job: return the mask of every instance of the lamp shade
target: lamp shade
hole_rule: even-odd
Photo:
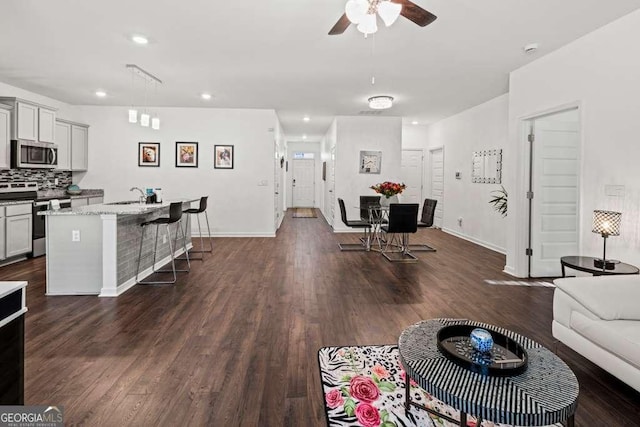
[[[398,3],[394,3],[390,1],[383,1],[378,4],[378,13],[381,18],[384,22],[387,27],[391,26],[398,18],[400,16],[402,5]]]
[[[620,235],[621,213],[617,212],[600,210],[594,210],[593,225],[592,232],[608,236],[616,236]]]
[[[362,19],[367,13],[369,6],[368,0],[349,0],[346,4],[345,8],[345,12],[348,18],[351,22],[355,24],[359,24]]]
[[[361,32],[365,34],[373,34],[377,32],[377,27],[376,14],[375,13],[371,14],[367,14],[361,19],[359,24],[357,25],[357,29]]]

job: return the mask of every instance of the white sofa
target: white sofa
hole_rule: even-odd
[[[553,280],[556,287],[554,295],[552,332],[554,337],[635,389],[640,391],[640,275],[608,276],[565,278]]]

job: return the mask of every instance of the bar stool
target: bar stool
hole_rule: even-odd
[[[195,214],[197,219],[198,226],[198,230],[201,242],[200,246],[201,250],[192,250],[191,253],[201,253],[200,258],[190,258],[193,260],[203,260],[204,257],[203,252],[212,253],[213,249],[209,224],[208,217],[206,213],[208,196],[202,196],[200,200],[199,208],[190,208],[182,211],[183,214],[188,214],[187,218],[185,222],[185,230],[184,235],[186,235],[186,230],[190,230],[189,229],[191,222],[191,215]],[[206,214],[204,214],[206,221],[207,227],[209,244],[210,250],[204,250],[204,243],[199,215],[202,213]]]
[[[186,246],[186,236],[182,228],[179,223],[182,216],[182,202],[170,203],[169,212],[169,217],[162,217],[149,221],[141,223],[142,231],[142,235],[140,239],[140,244],[136,274],[136,284],[174,284],[177,279],[176,272],[190,272],[190,263]],[[146,226],[156,225],[155,241],[153,255],[152,274],[157,273],[173,273],[173,281],[142,281],[138,280],[139,273],[142,254],[142,250]],[[158,238],[158,229],[160,225],[166,225],[170,253],[172,268],[171,270],[155,270]],[[175,264],[176,258],[174,256],[174,246],[177,246],[178,233],[178,229],[182,232],[183,246],[186,256],[186,260],[189,268],[185,270],[177,270]],[[176,227],[175,237],[172,244],[170,225],[177,222]]]

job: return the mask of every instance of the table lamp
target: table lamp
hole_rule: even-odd
[[[609,236],[616,236],[620,235],[621,213],[617,212],[600,210],[594,210],[592,233],[600,233],[603,238],[604,242],[603,256],[602,259],[594,259],[594,266],[597,268],[608,269],[610,270],[614,268],[616,263],[620,262],[616,260],[606,260],[606,241]]]

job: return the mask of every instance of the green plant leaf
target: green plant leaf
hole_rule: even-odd
[[[372,377],[373,381],[377,384],[380,383],[380,379],[378,377],[374,372],[372,375]]]
[[[386,392],[391,392],[395,391],[396,387],[393,383],[386,381],[380,381],[378,385],[379,389]]]
[[[348,390],[345,386],[344,386],[340,388],[341,392],[342,392],[343,396],[348,397],[350,397],[350,394]]]
[[[341,378],[341,382],[351,382],[349,381],[353,378],[350,375],[346,375]]]
[[[346,398],[344,405],[344,409],[346,414],[351,417],[354,416],[356,403],[355,402],[352,398],[348,398],[347,400]]]
[[[388,421],[389,415],[388,411],[385,409],[380,412],[382,422],[383,420],[383,424],[384,422]]]
[[[382,423],[380,427],[397,427],[397,424],[394,422],[390,421],[386,421]]]

